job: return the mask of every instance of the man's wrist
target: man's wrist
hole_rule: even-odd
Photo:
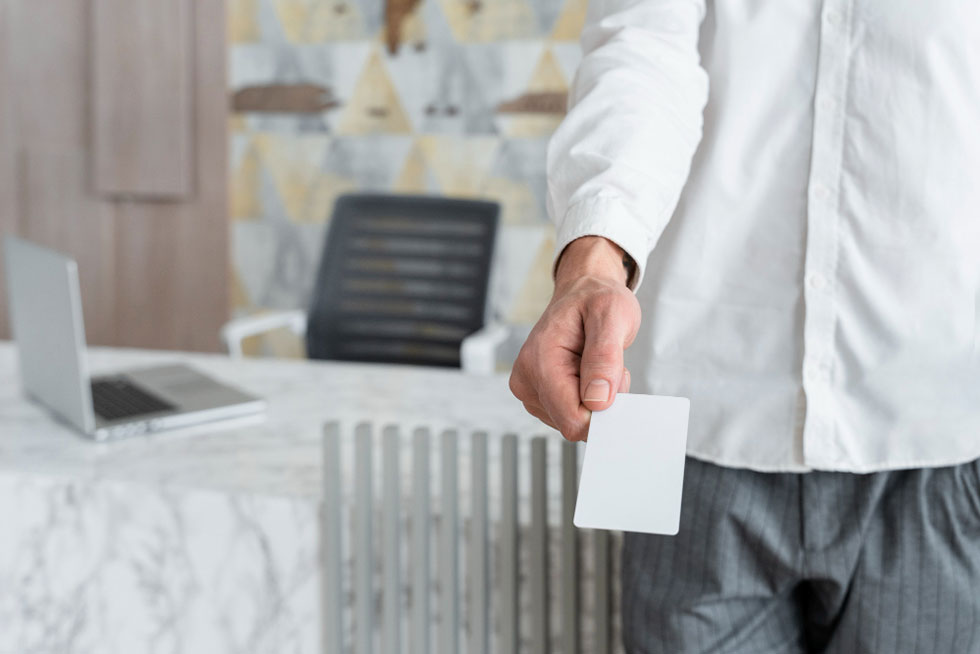
[[[557,287],[584,276],[590,276],[617,282],[629,286],[635,275],[636,265],[630,256],[621,248],[613,242],[601,236],[584,236],[573,241],[567,245],[560,255],[555,269],[555,283]]]

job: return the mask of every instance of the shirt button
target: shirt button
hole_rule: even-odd
[[[828,25],[833,28],[838,28],[843,22],[843,17],[839,11],[833,10],[828,10],[825,15],[825,18]]]
[[[825,184],[819,183],[814,185],[812,190],[813,196],[817,201],[823,202],[829,199],[830,195],[830,190]]]
[[[823,96],[819,99],[818,104],[819,108],[824,112],[829,113],[833,112],[836,109],[837,103],[832,97],[828,96]]]
[[[810,287],[815,290],[823,290],[828,286],[827,278],[820,274],[816,273],[810,273],[807,277],[807,282]]]

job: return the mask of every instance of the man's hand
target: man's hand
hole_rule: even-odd
[[[611,405],[616,393],[629,391],[630,376],[623,363],[624,350],[633,342],[640,323],[641,314],[638,302],[627,286],[627,273],[623,263],[623,251],[609,240],[599,237],[583,237],[570,243],[562,254],[557,268],[554,293],[550,303],[530,334],[515,363],[510,380],[510,389],[531,414],[560,431],[567,440],[585,440],[592,411],[606,409]]]

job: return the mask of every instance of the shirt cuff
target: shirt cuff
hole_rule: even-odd
[[[556,237],[556,247],[552,269],[554,275],[559,256],[572,241],[585,236],[599,236],[610,240],[626,252],[636,264],[636,271],[630,290],[637,291],[643,278],[649,253],[652,247],[647,229],[639,223],[622,201],[613,197],[598,197],[576,203],[569,207],[559,225]]]

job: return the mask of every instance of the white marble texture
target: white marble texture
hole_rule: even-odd
[[[105,653],[319,653],[318,521],[316,504],[298,499],[163,489],[131,483],[68,481],[45,475],[0,475],[0,508],[4,535],[0,539],[0,651],[5,654],[56,653],[100,654]]]

